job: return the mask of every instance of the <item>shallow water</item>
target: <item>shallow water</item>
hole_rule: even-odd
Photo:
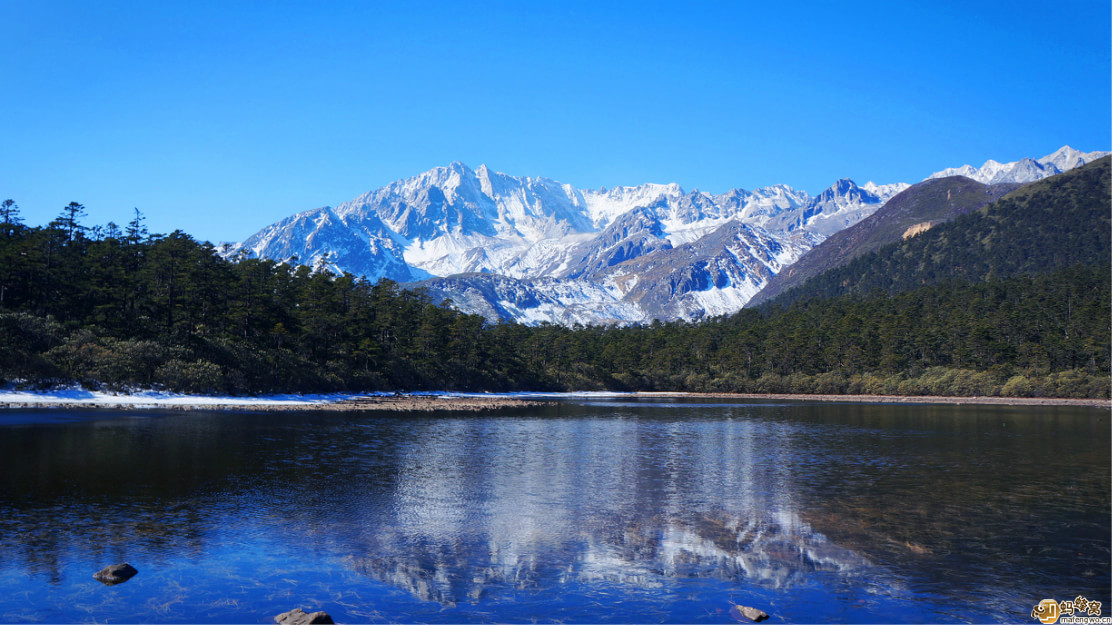
[[[731,604],[759,606],[777,622],[1033,622],[1029,612],[1041,599],[1084,596],[1110,607],[1110,430],[1107,410],[1053,407],[859,405],[578,398],[547,408],[509,410],[486,416],[451,414],[38,411],[0,413],[0,592],[3,622],[265,622],[294,607],[326,610],[339,622],[732,622]],[[91,574],[108,564],[128,561],[140,574],[124,584],[103,587]]]

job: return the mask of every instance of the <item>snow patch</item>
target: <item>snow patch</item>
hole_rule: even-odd
[[[59,390],[35,391],[0,390],[0,404],[12,404],[32,406],[60,405],[152,407],[265,406],[281,407],[286,406],[307,406],[340,401],[368,395],[336,394],[303,395],[285,394],[250,397],[191,395],[149,390],[122,394],[99,391],[92,391],[81,388],[68,388]]]

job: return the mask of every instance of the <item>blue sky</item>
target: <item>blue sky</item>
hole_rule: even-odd
[[[16,199],[28,224],[47,223],[71,200],[86,204],[88,224],[128,221],[137,206],[158,233],[180,228],[205,241],[241,240],[262,226],[298,211],[340,203],[370,189],[457,160],[517,175],[546,176],[581,188],[666,181],[714,192],[784,183],[815,193],[839,179],[914,182],[943,167],[1044,155],[1065,144],[1087,151],[1110,149],[1112,22],[1108,0],[1067,2],[536,3],[532,2],[155,2],[0,0],[0,197]]]

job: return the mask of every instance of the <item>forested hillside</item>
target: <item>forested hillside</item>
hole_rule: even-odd
[[[786,292],[772,301],[780,306],[802,298],[835,296],[846,294],[865,295],[877,290],[896,293],[953,279],[990,280],[1023,274],[1031,275],[1077,264],[1108,264],[1112,247],[1112,211],[1110,207],[1110,156],[1082,167],[1027,185],[976,211],[935,227],[919,235],[861,256],[838,268],[825,272]]]
[[[656,324],[642,327],[570,330],[556,325],[533,329],[502,327],[493,329],[524,345],[521,352],[561,387],[635,390],[682,391],[986,395],[1109,396],[1109,328],[1112,273],[1105,267],[1075,266],[1047,274],[980,283],[952,282],[926,287],[892,297],[809,299],[783,309],[746,309],[733,316],[702,323]]]
[[[901,192],[887,202],[875,213],[862,221],[832,235],[775,276],[745,306],[751,308],[760,305],[824,272],[844,265],[856,258],[908,237],[909,233],[930,228],[981,208],[1020,186],[1014,183],[986,185],[961,175],[923,181]]]
[[[11,204],[0,237],[0,372],[4,378],[164,387],[201,392],[313,391],[395,388],[499,388],[532,385],[515,358],[483,331],[484,319],[429,304],[427,299],[387,281],[372,285],[348,275],[336,276],[264,260],[224,261],[209,244],[200,244],[181,231],[162,236],[146,234],[139,217],[123,231],[113,225],[88,231],[78,223],[82,207],[72,203],[59,219],[40,229],[21,225]]]
[[[492,325],[384,280],[375,285],[355,277],[253,259],[224,260],[213,247],[178,231],[165,235],[147,234],[140,215],[128,226],[84,227],[84,207],[74,202],[46,227],[20,224],[18,205],[8,200],[0,208],[0,383],[31,385],[68,383],[226,393],[400,390],[615,390],[1069,396],[1109,397],[1110,330],[1109,158],[1086,167],[1025,188],[981,210],[815,278],[814,293],[797,292],[788,301],[700,323],[678,322],[626,327],[587,327]]]

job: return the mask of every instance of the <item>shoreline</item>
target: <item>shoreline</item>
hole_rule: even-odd
[[[967,405],[1047,406],[1075,406],[1105,408],[1112,409],[1112,399],[1082,398],[1045,398],[982,396],[922,396],[900,395],[845,395],[823,394],[779,394],[707,393],[637,392],[635,396],[646,397],[732,398],[737,399],[751,399],[858,403],[930,404]]]
[[[188,396],[160,397],[111,396],[73,399],[65,398],[52,399],[48,397],[39,396],[22,401],[0,396],[0,411],[19,409],[52,409],[183,410],[274,412],[305,411],[321,411],[344,412],[354,411],[421,412],[458,411],[476,412],[490,410],[550,405],[554,402],[499,396],[417,395],[378,395],[356,396],[346,395],[333,398],[296,399],[226,398],[192,398]]]
[[[20,409],[105,409],[124,410],[147,409],[236,411],[413,411],[428,412],[451,411],[479,411],[552,405],[562,399],[587,398],[686,398],[843,403],[1035,406],[1067,406],[1112,409],[1112,400],[1088,398],[1032,398],[977,396],[967,397],[945,396],[795,394],[776,393],[772,394],[669,392],[510,393],[506,394],[462,393],[369,394],[299,395],[278,395],[262,397],[222,397],[179,395],[164,393],[140,393],[133,395],[116,395],[83,391],[62,391],[47,393],[0,391],[0,411]]]

